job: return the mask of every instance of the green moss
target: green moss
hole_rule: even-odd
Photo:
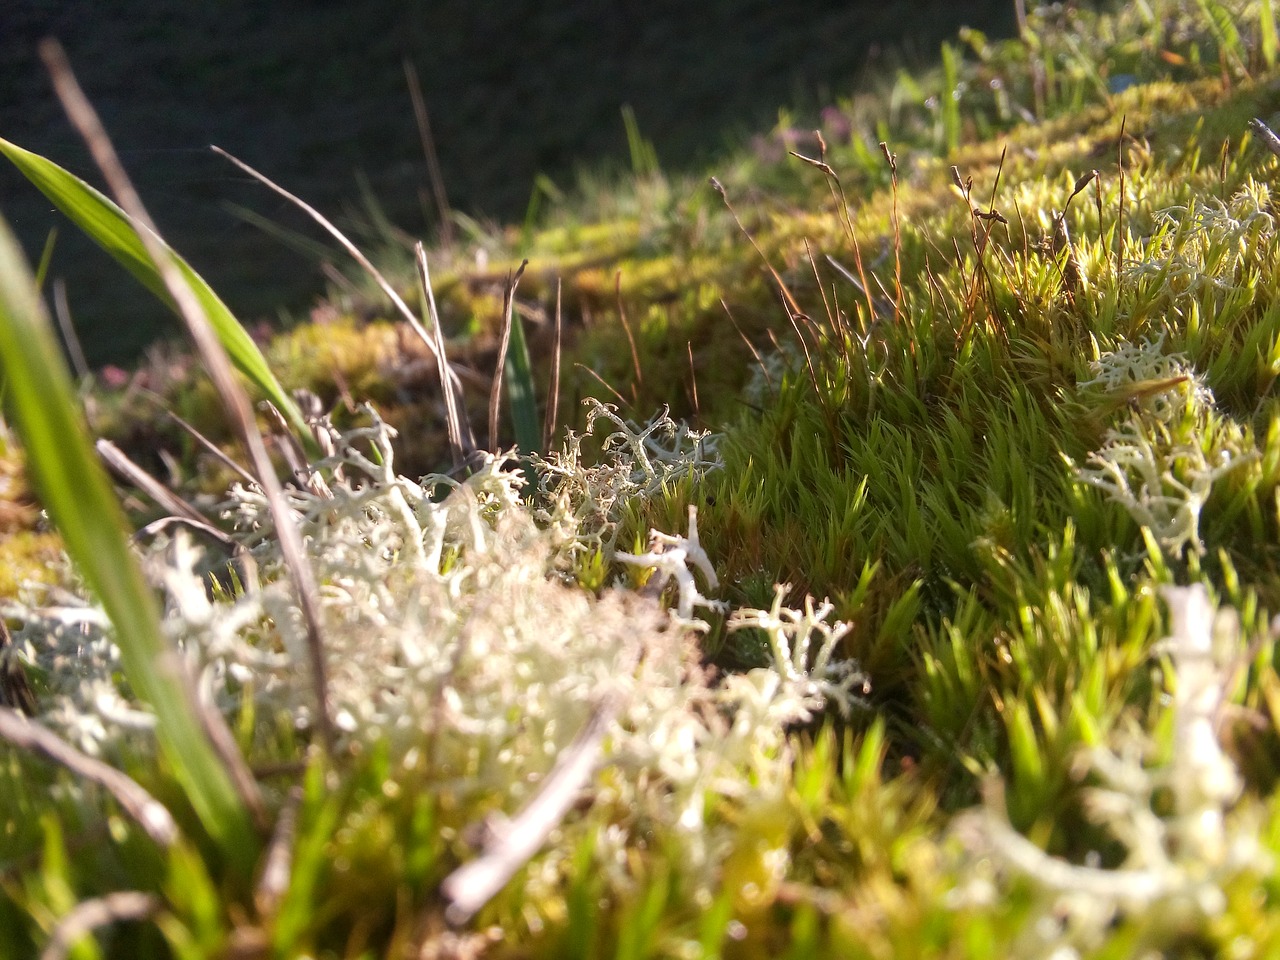
[[[39,532],[32,530],[19,530],[7,533],[0,540],[0,598],[16,598],[21,587],[28,584],[45,584],[54,585],[60,583],[65,577],[63,550],[61,540],[55,533]]]
[[[1275,793],[1280,752],[1280,695],[1271,615],[1280,608],[1280,308],[1280,237],[1269,187],[1279,164],[1253,141],[1246,122],[1274,105],[1275,71],[1259,59],[1255,4],[1233,44],[1217,3],[1168,4],[1156,15],[1044,9],[1033,13],[1027,44],[968,38],[972,56],[841,105],[853,129],[825,154],[841,184],[796,158],[730,157],[720,177],[741,227],[710,186],[648,174],[626,189],[559,203],[532,229],[494,232],[483,271],[450,264],[438,289],[451,358],[481,371],[466,397],[476,423],[487,402],[503,278],[519,257],[534,260],[521,288],[544,396],[556,280],[562,278],[567,338],[561,383],[562,423],[583,425],[576,401],[614,389],[640,422],[660,405],[724,429],[722,469],[616,507],[617,545],[641,552],[649,530],[685,531],[689,504],[730,606],[768,609],[777,582],[831,602],[849,628],[840,643],[871,680],[866,710],[793,727],[778,748],[784,767],[754,766],[695,812],[720,845],[710,886],[665,818],[661,774],[607,767],[552,841],[454,942],[438,912],[437,884],[472,852],[466,827],[528,785],[488,784],[472,804],[459,804],[452,786],[481,760],[479,752],[438,780],[376,748],[305,776],[291,890],[270,923],[235,902],[199,904],[172,892],[171,941],[260,936],[286,954],[365,955],[429,943],[505,956],[1022,956],[1049,949],[1064,910],[1102,937],[1084,952],[1271,950],[1277,943],[1275,871],[1196,849],[1179,810],[1217,811],[1233,844],[1280,856]],[[317,392],[327,406],[371,398],[400,432],[396,469],[421,473],[446,459],[432,363],[412,337],[359,297],[335,295],[327,320],[276,338],[269,356],[283,382]],[[1200,584],[1234,612],[1213,634],[1230,647],[1213,669],[1224,696],[1217,727],[1245,792],[1205,806],[1168,778],[1189,755],[1177,703],[1190,681],[1168,636],[1181,630],[1161,588]],[[1195,868],[1196,899],[1111,902],[1104,891],[1061,900],[1047,862],[1083,886],[1103,871]],[[60,860],[50,826],[43,888],[0,902],[33,941],[67,873],[87,896],[129,869],[124,857],[79,874]],[[701,651],[728,690],[770,659],[769,639],[711,615]],[[590,592],[648,583],[647,571],[620,567],[600,534],[558,569]],[[301,749],[291,726],[264,735],[245,697],[244,743],[289,758]],[[211,421],[203,387],[179,368],[160,390],[195,418]],[[638,781],[654,804],[640,819],[624,798]],[[38,554],[40,534],[3,541],[19,558]],[[140,444],[162,435],[153,418],[131,426]],[[1055,219],[1065,208],[1070,247],[1054,246]],[[874,144],[881,138],[896,152],[896,181]],[[30,852],[42,839],[25,826],[13,848]],[[1138,827],[1183,838],[1165,848]],[[140,408],[119,397],[118,425]]]

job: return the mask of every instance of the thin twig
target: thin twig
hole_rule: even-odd
[[[170,513],[201,524],[208,524],[208,519],[193,506],[163,485],[135,463],[111,441],[100,439],[94,444],[101,459],[123,479],[139,489],[161,507]]]
[[[562,280],[557,276],[557,285],[556,308],[554,322],[554,338],[550,386],[547,407],[547,417],[544,435],[544,449],[550,450],[557,426],[562,355]]]
[[[151,402],[166,416],[189,435],[208,452],[234,473],[246,484],[250,486],[256,485],[256,481],[252,475],[192,425],[171,410],[166,399],[153,391],[142,387],[138,393]]]
[[[759,351],[743,331],[737,322],[725,300],[721,297],[720,304],[728,316],[737,333],[753,356],[762,373],[770,392],[774,393],[774,386],[767,367]]]
[[[133,891],[121,891],[81,902],[61,918],[51,934],[50,940],[40,955],[40,960],[65,960],[80,941],[94,930],[112,923],[147,920],[159,913],[163,906],[163,900],[157,895]]]
[[[427,164],[441,229],[441,242],[447,252],[451,252],[454,243],[452,215],[446,192],[419,78],[414,64],[407,56],[403,62],[405,73],[421,143]]]
[[[259,916],[265,919],[274,918],[290,883],[298,815],[304,796],[304,789],[296,783],[291,788],[281,809],[263,862],[263,866],[253,894],[253,900]]]
[[[284,460],[295,482],[301,487],[324,499],[330,499],[333,493],[319,472],[312,467],[300,440],[290,428],[287,420],[275,405],[267,401],[261,404],[277,450]]]
[[[795,331],[806,359],[806,364],[816,396],[821,397],[818,378],[808,344],[800,325],[801,320],[811,324],[810,318],[801,308],[779,273],[770,262],[762,249],[743,223],[733,207],[722,184],[714,177],[710,177],[710,183],[717,192],[741,231],[746,237],[769,271],[776,284],[789,320]],[[820,161],[812,161],[794,154],[799,158],[826,168],[826,163]]]
[[[711,177],[709,182],[719,195],[739,229],[748,240],[777,284],[779,291],[790,311],[796,315],[804,315],[804,311],[800,307],[779,273],[774,267],[751,233],[746,228],[729,199],[726,190],[716,177]],[[807,160],[812,163],[818,163],[817,161]]]
[[[504,293],[504,322],[490,391],[489,414],[489,451],[495,453],[498,449],[498,424],[506,356],[510,341],[515,293],[516,289],[528,263],[526,258],[513,275],[509,276]]]
[[[824,311],[827,317],[829,326],[833,334],[841,334],[845,331],[840,328],[838,318],[833,311],[831,304],[827,297],[824,287],[809,240],[806,236],[804,243],[807,258],[810,264],[813,275],[824,306]]]
[[[687,340],[686,344],[691,378],[692,399],[695,418],[700,421],[701,417],[695,366],[691,342]]]
[[[1127,114],[1122,116],[1117,145],[1118,191],[1116,226],[1116,245],[1114,273],[1114,278],[1118,289],[1123,263],[1123,257],[1124,239],[1123,228],[1125,193],[1126,187],[1124,153],[1124,140]]]
[[[892,153],[886,141],[880,141],[879,146],[891,171],[892,213],[892,223],[894,242],[895,288],[894,308],[895,312],[894,316],[895,322],[899,322],[903,313],[903,293],[901,251],[901,226],[899,212],[898,182],[896,162],[896,154]]]
[[[805,357],[807,370],[809,374],[815,397],[821,399],[822,395],[819,385],[816,369],[810,349],[799,322],[799,317],[808,320],[808,316],[802,313],[796,314],[791,311],[786,302],[783,303],[784,309],[794,330]]]
[[[160,518],[141,527],[134,538],[157,536],[172,526],[182,526],[208,538],[219,545],[223,549],[238,563],[240,568],[237,572],[244,590],[251,592],[258,588],[257,564],[250,550],[244,545],[210,523],[193,520],[182,516],[170,516]]]
[[[866,295],[866,291],[861,281],[846,267],[829,254],[824,254],[825,260],[845,279],[861,294]]]
[[[250,404],[194,292],[159,239],[157,230],[128,177],[98,117],[76,81],[63,49],[55,40],[44,40],[39,49],[66,112],[81,134],[120,205],[129,218],[193,338],[229,418],[248,451],[279,537],[282,554],[293,580],[306,631],[317,703],[316,714],[320,736],[328,747],[333,743],[315,581],[303,551],[302,543],[251,410]],[[250,810],[262,808],[255,788],[244,794],[254,782],[238,750],[233,750],[222,758]],[[228,730],[224,736],[214,737],[215,744],[235,743]]]
[[[1015,14],[1019,37],[1024,43],[1028,41],[1029,35],[1029,27],[1027,19],[1026,0],[1014,0]]]
[[[168,810],[130,777],[105,763],[79,751],[42,725],[11,708],[0,706],[0,738],[19,748],[30,752],[67,769],[77,777],[96,784],[106,790],[156,844],[168,848],[179,838],[179,828]]]
[[[1263,145],[1276,157],[1280,157],[1280,138],[1264,121],[1255,117],[1249,121],[1249,125],[1258,135]]]
[[[833,308],[832,300],[828,299],[808,237],[804,241],[807,257],[819,291],[832,335],[838,338],[841,354],[845,361],[847,367],[850,363],[849,344],[851,337],[851,331],[846,328],[842,322],[837,308]]]
[[[440,890],[447,901],[446,918],[452,924],[464,923],[496,895],[521,866],[534,856],[577,799],[579,792],[598,765],[605,735],[624,698],[619,693],[605,697],[595,708],[581,732],[561,754],[536,796],[510,821],[490,826],[490,837],[481,856],[457,869],[444,880]]]
[[[859,287],[865,295],[868,310],[867,323],[874,323],[876,315],[870,287],[867,281],[863,258],[850,211],[850,206],[841,181],[831,166],[823,160],[818,160],[790,151],[792,156],[819,169],[826,177],[829,191],[840,215],[840,221],[844,228],[854,254],[855,266],[861,281]]]

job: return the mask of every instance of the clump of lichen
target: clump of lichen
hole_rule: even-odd
[[[1245,450],[1243,433],[1215,417],[1213,393],[1183,357],[1162,353],[1163,335],[1139,345],[1124,344],[1093,363],[1095,378],[1080,384],[1081,389],[1132,395],[1121,423],[1108,429],[1103,445],[1075,472],[1080,482],[1096,488],[1123,507],[1169,554],[1180,555],[1187,547],[1203,553],[1199,519],[1217,480],[1260,455],[1251,445]]]
[[[614,815],[613,844],[639,842],[656,830],[678,835],[701,886],[710,887],[716,866],[732,849],[731,829],[710,813],[725,796],[748,807],[784,789],[791,759],[785,731],[835,703],[847,714],[866,683],[836,647],[847,626],[832,620],[830,603],[786,609],[781,590],[771,610],[739,610],[729,627],[763,630],[776,657],[767,665],[720,683],[700,664],[692,608],[719,606],[701,593],[714,587],[691,515],[688,536],[664,536],[652,557],[616,557],[668,572],[681,582],[675,611],[665,609],[660,591],[608,586],[594,593],[566,580],[558,556],[601,546],[617,496],[630,501],[660,494],[664,475],[699,475],[717,465],[710,440],[661,416],[638,428],[601,407],[597,413],[611,424],[603,465],[583,465],[578,437],[542,465],[540,520],[520,494],[525,481],[517,462],[490,454],[461,481],[440,475],[411,480],[395,472],[394,432],[368,407],[369,425],[333,437],[336,454],[316,468],[326,480],[291,490],[289,500],[318,579],[331,712],[339,734],[338,757],[379,751],[396,777],[409,777],[463,808],[515,810],[526,803],[602,702],[618,704],[604,740],[603,762],[610,770],[594,794]],[[287,578],[262,491],[237,484],[221,509],[252,564],[239,557],[241,589],[211,588],[207,559],[186,535],[154,541],[145,552],[146,565],[165,598],[165,628],[197,677],[202,696],[230,716],[257,716],[251,757],[268,758],[282,722],[305,739],[315,726],[315,694],[305,671],[305,627]],[[120,685],[118,659],[106,616],[88,597],[69,593],[52,606],[10,607],[25,624],[15,638],[47,680],[39,719],[91,754],[115,756],[151,725],[151,714]]]

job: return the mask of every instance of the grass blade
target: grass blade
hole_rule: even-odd
[[[56,206],[158,298],[176,312],[176,307],[155,264],[138,236],[130,219],[118,205],[93,187],[48,159],[0,138],[0,151]],[[198,299],[224,348],[237,368],[283,413],[310,453],[320,456],[306,422],[293,400],[277,381],[258,347],[229,309],[206,282],[175,252],[165,243],[164,248],[171,256]]]
[[[947,155],[954,153],[959,147],[961,132],[960,108],[957,98],[959,94],[959,53],[949,43],[942,43],[941,54],[943,70],[943,89],[938,99],[943,131],[943,146]]]
[[[541,433],[531,361],[522,321],[518,314],[513,314],[510,340],[506,360],[506,389],[511,408],[511,416],[516,442],[523,453],[540,452],[541,444]]]
[[[142,243],[180,317],[185,323],[226,414],[249,455],[268,506],[285,565],[290,574],[303,620],[317,701],[317,728],[327,749],[333,746],[333,729],[329,717],[326,674],[315,579],[305,555],[303,544],[246,394],[234,375],[232,364],[197,293],[179,267],[179,261],[166,246],[123,167],[98,116],[77,82],[64,52],[56,40],[46,39],[38,47],[69,120],[81,135]],[[220,715],[205,712],[205,731],[214,750],[223,754],[229,772],[237,777],[241,795],[248,803],[256,794],[256,788]],[[313,436],[309,448],[320,448]]]
[[[129,549],[124,516],[79,419],[71,379],[26,261],[6,222],[0,219],[0,367],[7,382],[8,408],[23,443],[31,476],[75,563],[113,622],[125,675],[136,694],[151,706],[157,717],[157,738],[194,808],[228,860],[246,876],[250,871],[259,845],[247,807],[206,736],[181,661],[164,638],[157,601]]]
[[[252,167],[217,146],[212,146],[212,150],[225,158],[238,168],[294,204],[337,240],[386,295],[424,344],[431,355],[436,355],[437,346],[434,337],[426,329],[396,290],[385,277],[359,249],[327,218],[315,208],[268,178]],[[461,384],[451,367],[447,366],[448,380],[452,388],[461,394]],[[469,449],[474,447],[474,439],[470,434],[470,426],[463,417],[462,424],[466,432],[464,438]]]
[[[1275,67],[1280,49],[1280,38],[1277,34],[1277,28],[1275,16],[1271,0],[1264,0],[1259,6],[1259,32],[1262,56],[1265,64],[1268,69]]]

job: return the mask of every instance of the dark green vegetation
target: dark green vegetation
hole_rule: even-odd
[[[558,275],[569,323],[560,402],[565,419],[585,394],[611,398],[640,423],[660,404],[722,430],[719,470],[678,442],[642,455],[584,440],[585,453],[532,463],[531,517],[492,462],[453,500],[378,473],[392,449],[374,421],[343,468],[370,476],[369,494],[354,495],[328,466],[329,496],[303,483],[293,497],[324,594],[336,702],[349,712],[339,751],[308,754],[298,631],[257,499],[238,493],[218,519],[255,547],[265,587],[214,589],[225,633],[202,626],[204,596],[180,546],[164,554],[170,628],[235,681],[205,675],[259,781],[287,868],[278,884],[246,880],[190,805],[197,794],[146,747],[47,717],[103,751],[173,809],[184,838],[166,849],[151,842],[103,796],[11,749],[0,772],[0,929],[17,955],[41,945],[77,901],[120,889],[150,894],[151,918],[101,936],[107,955],[712,957],[1270,955],[1280,946],[1276,788],[1280,724],[1273,611],[1280,610],[1280,279],[1280,237],[1270,188],[1280,164],[1259,139],[1279,106],[1276,29],[1268,6],[1203,2],[1108,14],[1035,13],[1021,41],[946,46],[939,69],[845,103],[850,134],[794,143],[812,162],[744,153],[719,174],[725,193],[664,174],[637,136],[630,186],[598,185],[525,225],[485,236],[486,270],[451,264],[434,278],[451,359],[481,374],[465,393],[472,412],[485,403],[507,270],[530,258],[518,295],[537,370],[544,371]],[[394,469],[412,477],[450,463],[424,353],[354,280],[316,323],[275,339],[265,353],[281,382],[315,390],[343,430],[369,425],[340,400],[371,396],[400,431]],[[599,675],[627,678],[629,698],[600,746],[607,759],[549,841],[471,921],[448,929],[439,884],[486,841],[471,825],[491,811],[515,816],[602,704]],[[600,589],[615,578],[644,580],[612,546],[641,553],[649,527],[675,535],[666,553],[705,547],[730,614],[695,607],[706,631],[660,630],[645,599]],[[139,456],[171,433],[136,395],[143,377],[175,409],[215,432],[218,414],[187,362],[154,357],[129,391],[95,393],[98,420]],[[67,649],[49,614],[25,612],[33,687],[50,703],[75,675],[41,648]],[[854,711],[834,709],[861,678],[821,668],[830,654],[855,658],[870,686]],[[793,584],[788,604],[830,596],[835,611],[767,615],[778,581]],[[209,491],[225,482],[218,469],[180,446],[177,470]],[[91,680],[112,671],[95,645]]]

